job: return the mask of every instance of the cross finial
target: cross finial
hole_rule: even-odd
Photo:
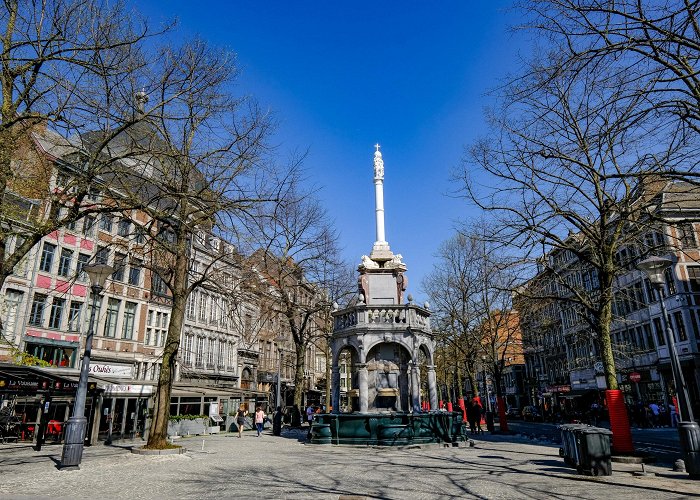
[[[379,151],[380,146],[378,143],[373,146],[375,147],[377,152]]]

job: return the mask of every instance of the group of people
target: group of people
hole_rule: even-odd
[[[470,429],[470,433],[475,434],[483,433],[481,426],[481,422],[484,409],[479,399],[474,398],[469,401],[466,409],[467,419]]]
[[[265,420],[267,419],[266,415],[261,406],[257,406],[254,416],[254,420],[256,428],[257,433],[256,437],[260,437],[262,433]],[[238,410],[236,414],[236,422],[238,433],[238,438],[241,438],[244,429],[245,421],[247,415],[247,411],[245,405],[240,405]]]
[[[242,404],[239,408],[236,414],[236,422],[238,433],[238,437],[241,439],[248,414],[246,407]],[[255,411],[254,418],[255,427],[257,432],[257,437],[261,436],[264,424],[268,419],[262,407],[258,406]],[[280,435],[284,414],[281,407],[277,407],[272,419],[273,431],[273,435]],[[322,407],[310,405],[305,410],[304,420],[308,423],[309,429],[308,434],[310,437],[314,415],[322,413]],[[293,405],[289,414],[291,427],[301,428],[302,424],[302,418],[300,409],[297,405]]]
[[[647,405],[638,400],[633,407],[629,409],[631,422],[636,426],[644,428],[667,427],[676,427],[678,424],[678,415],[676,407],[674,404],[665,405],[663,402],[658,403],[653,401]]]

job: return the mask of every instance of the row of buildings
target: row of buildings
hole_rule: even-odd
[[[618,382],[630,406],[653,402],[669,404],[674,391],[669,353],[662,328],[660,301],[644,273],[636,269],[636,264],[648,255],[660,255],[672,258],[673,264],[666,272],[665,304],[669,315],[667,319],[675,337],[676,348],[689,389],[692,406],[698,408],[700,399],[700,188],[680,181],[657,185],[656,195],[649,201],[656,218],[635,241],[619,249],[615,259],[618,271],[614,286],[613,320],[611,334]],[[607,388],[597,338],[575,304],[560,300],[544,300],[530,303],[520,313],[524,366],[511,368],[513,372],[522,372],[519,381],[516,376],[509,387],[529,404],[540,407],[546,414],[587,412],[593,403],[603,404],[602,391]],[[538,272],[527,285],[564,298],[574,286],[595,296],[598,283],[596,271],[580,262],[571,251],[556,250],[547,254],[538,265]]]
[[[0,347],[0,405],[12,409],[32,431],[47,400],[48,419],[63,423],[70,414],[73,394],[65,391],[36,391],[48,379],[51,387],[67,388],[78,378],[85,335],[89,327],[92,300],[88,278],[82,267],[90,263],[110,264],[115,270],[98,300],[90,370],[94,391],[89,403],[94,420],[91,430],[94,437],[144,434],[161,366],[163,349],[172,313],[172,300],[165,282],[154,269],[151,240],[159,229],[143,210],[129,209],[90,214],[47,235],[15,266],[0,292],[0,317],[3,326]],[[270,405],[291,402],[296,356],[286,322],[274,305],[276,297],[264,270],[210,230],[203,228],[189,241],[189,279],[203,281],[188,297],[175,372],[175,382],[171,402],[171,415],[210,415],[223,419],[242,403]],[[44,127],[29,131],[18,168],[41,164],[46,174],[44,193],[70,192],[75,146]],[[325,349],[312,343],[307,351],[304,394],[305,401],[320,403],[326,378]],[[51,217],[44,200],[19,195],[30,225],[42,212]],[[120,201],[108,187],[90,189],[88,201],[105,206]],[[13,231],[5,246],[6,256],[23,243],[22,231]],[[19,360],[39,363],[40,368],[22,369],[12,366]],[[274,401],[278,383],[282,401]],[[312,286],[306,286],[307,293],[315,293]]]

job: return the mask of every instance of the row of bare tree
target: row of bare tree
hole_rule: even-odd
[[[553,301],[573,310],[600,346],[608,389],[619,388],[611,335],[616,280],[628,272],[635,262],[657,252],[682,250],[680,230],[667,230],[661,243],[652,236],[661,229],[692,222],[684,208],[698,205],[700,98],[700,2],[688,0],[658,2],[641,0],[523,0],[516,5],[525,22],[517,28],[534,37],[534,51],[518,74],[510,77],[494,92],[498,104],[487,112],[488,134],[467,148],[462,167],[454,174],[461,196],[480,209],[488,220],[477,232],[459,233],[442,246],[434,273],[424,283],[436,307],[447,343],[455,348],[471,381],[479,356],[485,356],[496,380],[508,349],[498,345],[501,335],[482,335],[481,328],[512,309],[511,294],[518,291],[523,305]],[[554,287],[541,286],[527,279],[546,274]],[[595,287],[571,276],[591,272],[595,277]],[[492,290],[492,299],[483,290]]]
[[[220,287],[217,258],[195,272],[190,264],[193,239],[201,230],[233,244],[240,254],[254,254],[254,269],[239,269],[238,278],[245,280],[254,275],[259,285],[225,289],[228,294],[257,292],[255,301],[272,305],[268,313],[283,317],[296,351],[295,400],[300,404],[307,346],[328,332],[328,318],[340,266],[335,234],[328,217],[312,190],[303,186],[300,157],[279,165],[276,150],[269,144],[274,126],[272,115],[262,111],[251,97],[237,95],[235,85],[238,74],[235,55],[197,38],[182,42],[173,23],[152,28],[144,17],[123,3],[98,0],[51,0],[36,2],[8,0],[0,8],[0,87],[2,94],[0,113],[0,286],[35,245],[52,232],[98,214],[113,213],[132,220],[136,229],[148,237],[148,268],[163,281],[172,300],[172,313],[163,354],[155,408],[148,446],[155,449],[166,446],[170,396],[188,296],[200,286]],[[27,153],[36,130],[51,144],[43,163]],[[28,212],[26,199],[39,208]],[[244,297],[231,297],[231,303],[240,303]]]

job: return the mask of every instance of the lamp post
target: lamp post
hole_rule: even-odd
[[[486,419],[487,431],[494,433],[494,421],[493,414],[491,408],[490,399],[488,389],[486,367],[486,357],[484,354],[482,357],[482,362],[484,385],[484,391],[486,398]]]
[[[700,426],[695,422],[686,383],[675,347],[674,335],[668,323],[663,291],[665,280],[664,271],[672,265],[673,261],[667,258],[652,256],[638,263],[637,268],[644,272],[658,293],[662,316],[661,318],[670,360],[675,389],[679,406],[679,432],[681,447],[685,457],[686,469],[692,477],[700,477],[700,430]]]
[[[87,426],[87,420],[84,414],[87,394],[88,377],[96,308],[99,295],[104,290],[104,284],[108,276],[114,272],[114,268],[106,264],[84,265],[83,270],[87,273],[90,279],[92,296],[92,308],[81,368],[78,387],[72,415],[66,423],[64,446],[62,452],[62,457],[59,469],[63,470],[78,469],[81,462]]]

